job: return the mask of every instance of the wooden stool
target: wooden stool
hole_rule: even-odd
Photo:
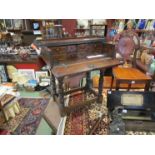
[[[0,109],[2,110],[5,120],[8,121],[11,116],[11,118],[15,117],[15,115],[20,113],[20,106],[19,106],[17,98],[15,96],[8,94],[6,94],[0,98]]]

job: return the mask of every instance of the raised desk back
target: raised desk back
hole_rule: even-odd
[[[67,39],[51,40],[45,41],[41,41],[38,43],[35,44],[43,49],[41,51],[41,56],[46,63],[52,67],[58,65],[59,65],[78,62],[81,60],[86,59],[87,56],[97,55],[101,54],[105,56],[106,57],[110,57],[114,58],[115,56],[115,46],[112,44],[110,44],[106,43],[104,38],[92,37],[94,38],[79,38]]]

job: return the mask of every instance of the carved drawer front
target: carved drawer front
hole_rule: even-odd
[[[86,50],[87,52],[87,44],[81,44],[77,46],[78,53],[78,57],[81,58],[85,58],[87,54]]]
[[[72,46],[67,46],[67,54],[66,52],[67,56],[66,54],[67,59],[74,58],[78,57],[77,56],[77,46],[75,45],[70,45]]]
[[[109,48],[108,45],[104,44],[103,46],[103,50],[104,52],[108,52]]]
[[[60,54],[62,55],[56,54],[53,55],[53,60],[56,61],[61,61],[66,60],[66,54]]]
[[[93,44],[87,44],[87,52],[88,54],[92,54],[94,52],[93,48]]]
[[[93,44],[95,52],[96,51],[102,51],[102,49],[103,45],[100,43],[96,43],[94,44]]]
[[[51,49],[53,53],[60,53],[58,54],[65,53],[67,49],[67,47],[66,46],[62,46],[58,47],[52,47]]]
[[[88,44],[81,44],[79,45],[78,46],[78,51],[81,52],[86,51],[87,45]]]
[[[67,50],[66,46],[61,46],[59,47],[51,47],[51,51],[53,56],[53,60],[56,61],[61,61],[66,60],[66,48]]]

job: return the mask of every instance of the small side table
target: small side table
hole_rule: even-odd
[[[137,69],[135,68],[130,68],[118,67],[114,67],[113,70],[113,75],[116,81],[116,90],[119,90],[119,87],[121,83],[129,84],[128,85],[128,90],[130,89],[132,84],[145,84],[145,91],[148,91],[149,89],[151,80],[152,80],[150,76],[146,75]],[[113,84],[113,79],[112,82]]]

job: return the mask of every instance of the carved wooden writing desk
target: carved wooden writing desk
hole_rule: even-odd
[[[88,92],[89,91],[96,95],[97,96],[93,101],[97,99],[101,102],[102,96],[102,91],[103,77],[105,69],[121,64],[120,63],[119,61],[115,59],[115,53],[114,46],[108,43],[109,44],[106,43],[104,38],[93,37],[91,38],[78,38],[68,39],[52,40],[42,41],[34,43],[37,47],[41,47],[41,55],[42,59],[46,62],[50,69],[52,88],[52,93],[54,97],[55,100],[59,98],[61,113],[63,113],[64,109],[66,109],[64,105],[64,95],[70,94],[76,91],[83,90]],[[82,73],[86,73],[86,86],[81,88],[74,89],[67,92],[65,92],[63,86],[64,79],[67,75],[67,77],[71,77],[75,75],[81,74]],[[90,72],[94,70],[100,70],[99,91],[97,94],[90,86],[91,81],[90,76]],[[102,55],[102,57],[98,58],[89,59],[88,56],[95,56],[98,55]],[[59,80],[58,81],[58,85],[59,89],[57,93],[56,89],[56,84],[55,79]],[[80,105],[85,105],[86,101],[85,103]],[[56,97],[54,96],[58,96],[58,98]]]
[[[88,103],[89,102],[94,102],[96,99],[98,102],[102,102],[102,97],[103,81],[104,71],[108,68],[119,65],[120,63],[117,59],[107,58],[97,58],[99,59],[89,60],[85,59],[80,62],[76,62],[73,64],[66,64],[58,66],[53,67],[52,69],[52,73],[53,75],[58,81],[59,88],[58,95],[61,107],[61,111],[63,111],[65,109],[64,102],[64,95],[67,95],[72,93],[76,91],[83,90],[92,92],[96,97],[91,101],[86,101],[83,103],[81,103],[81,105],[83,104],[84,105]],[[75,89],[69,90],[71,91],[64,92],[63,83],[65,77],[68,76],[72,76],[77,74],[81,74],[82,73],[86,73],[86,83],[85,87],[83,87]],[[100,70],[100,76],[99,80],[98,93],[97,93],[91,88],[90,83],[90,72],[94,70]],[[53,90],[56,95],[56,86],[54,90]]]

